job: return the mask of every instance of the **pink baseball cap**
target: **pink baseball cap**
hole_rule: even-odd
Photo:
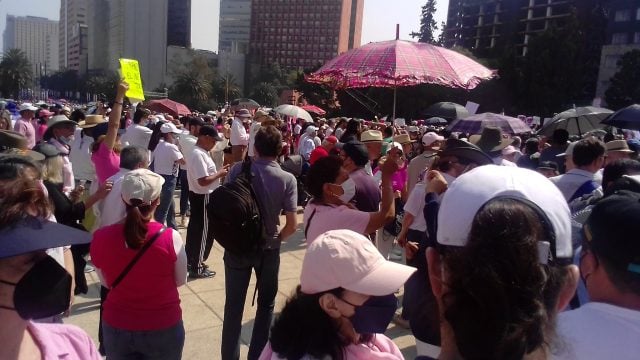
[[[391,294],[401,287],[416,270],[415,268],[391,262],[386,260],[368,238],[350,230],[334,230],[323,233],[309,245],[303,261],[300,281],[302,293],[313,294],[334,289],[341,288],[366,295],[379,296]]]
[[[422,142],[424,146],[429,146],[435,142],[437,141],[441,141],[445,140],[444,137],[439,135],[434,132],[427,132],[422,138]]]

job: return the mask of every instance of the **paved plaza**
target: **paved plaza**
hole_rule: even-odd
[[[221,247],[216,243],[207,264],[218,274],[213,278],[207,279],[190,280],[186,285],[179,288],[186,337],[183,359],[220,359],[220,346],[225,298],[223,254]],[[277,315],[288,297],[299,283],[299,277],[306,246],[302,241],[303,236],[300,224],[296,233],[282,246],[278,293],[275,310]],[[90,285],[88,294],[77,296],[71,310],[71,317],[64,319],[65,323],[75,324],[85,330],[97,343],[98,335],[99,305],[99,285],[96,273],[92,272],[86,275]],[[241,358],[246,359],[256,307],[251,307],[251,303],[255,281],[253,276],[245,304],[241,342]],[[413,359],[415,355],[415,343],[410,331],[397,326],[392,323],[385,334],[393,339],[403,353],[406,359]],[[186,239],[186,229],[180,228],[183,239]],[[299,215],[299,223],[302,223],[302,215]]]

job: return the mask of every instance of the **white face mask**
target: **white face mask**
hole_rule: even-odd
[[[340,198],[344,203],[348,203],[355,195],[356,188],[355,187],[355,182],[350,178],[341,184],[342,190],[343,188],[343,193],[340,197]]]

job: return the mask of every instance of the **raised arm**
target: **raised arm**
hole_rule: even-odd
[[[129,88],[128,84],[123,81],[118,84],[116,99],[115,98],[111,112],[109,116],[108,130],[105,138],[103,143],[108,149],[113,150],[115,147],[117,137],[117,133],[120,126],[120,123],[123,106],[124,97],[126,92]]]

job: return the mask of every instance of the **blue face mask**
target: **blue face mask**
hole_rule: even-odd
[[[380,334],[385,332],[397,309],[398,305],[398,301],[394,294],[390,294],[385,296],[372,296],[363,304],[359,306],[354,305],[344,299],[342,300],[355,307],[355,313],[349,319],[353,326],[355,331],[360,334]]]

